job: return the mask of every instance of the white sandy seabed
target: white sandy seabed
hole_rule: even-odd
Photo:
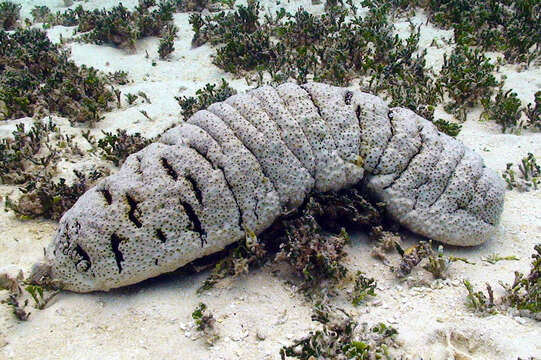
[[[85,294],[61,293],[43,311],[33,310],[29,321],[17,322],[6,306],[0,306],[0,359],[279,359],[279,348],[319,327],[310,318],[311,308],[270,264],[239,278],[226,281],[200,296],[195,292],[209,272],[186,276],[169,275],[127,288],[106,293]],[[484,245],[469,249],[445,248],[448,254],[467,258],[476,264],[453,263],[448,280],[430,282],[430,286],[411,287],[395,278],[387,266],[369,256],[371,246],[363,235],[357,235],[348,249],[348,266],[378,280],[377,296],[356,308],[343,299],[334,299],[336,304],[352,312],[357,321],[371,324],[382,321],[399,329],[398,341],[403,345],[396,355],[405,359],[494,359],[541,358],[541,324],[531,319],[504,314],[480,317],[465,306],[466,292],[461,280],[468,278],[477,289],[484,288],[485,281],[492,284],[498,297],[503,292],[497,281],[512,282],[514,271],[528,272],[534,245],[541,242],[541,191],[522,193],[510,190],[506,195],[504,212],[499,232]],[[244,79],[235,79],[212,64],[213,49],[207,46],[191,49],[192,33],[187,14],[175,14],[175,22],[180,30],[171,59],[162,62],[157,55],[159,39],[153,38],[138,41],[135,55],[107,46],[70,43],[73,61],[106,71],[125,70],[129,72],[130,84],[120,87],[123,93],[147,92],[152,104],[139,102],[108,113],[91,131],[99,138],[102,130],[111,131],[121,127],[151,138],[179,120],[179,107],[173,96],[191,95],[205,84],[227,79],[233,87],[242,90],[248,87]],[[508,162],[517,162],[530,151],[541,159],[541,134],[524,131],[522,135],[501,134],[496,124],[479,122],[477,114],[465,122],[459,137],[464,143],[480,153],[489,167],[502,172]],[[27,273],[32,264],[42,256],[42,248],[52,239],[57,223],[41,220],[21,221],[10,212],[0,212],[0,267],[22,268]],[[538,66],[522,72],[517,66],[506,65],[500,69],[499,75],[507,74],[506,87],[515,90],[524,104],[533,102],[535,92],[541,88],[541,71]],[[209,348],[193,329],[191,313],[200,301],[206,303],[217,319],[217,329],[222,338]],[[420,45],[428,48],[427,61],[436,69],[441,67],[443,54],[451,49],[430,47],[433,37],[440,40],[452,37],[452,32],[423,25]],[[265,6],[273,9],[283,6],[292,11],[301,5],[315,13],[322,12],[322,5],[314,6],[308,1],[294,1],[277,5],[268,0]],[[22,14],[27,17],[33,5],[47,5],[56,11],[63,8],[63,1],[22,0]],[[72,169],[98,159],[86,158],[63,162],[60,167],[62,177],[69,177]],[[520,261],[502,261],[491,265],[481,259],[495,253],[518,256]],[[54,41],[72,36],[73,29],[57,26],[47,32]],[[0,123],[0,137],[6,137],[21,120],[30,125],[30,118]],[[52,117],[64,132],[80,135],[82,128],[72,128],[66,119]],[[82,4],[88,8],[115,5],[115,1],[90,0]],[[0,197],[16,194],[16,187],[0,185]],[[414,18],[414,23],[425,24],[427,18],[421,14]],[[407,22],[396,24],[398,31],[406,31]],[[413,273],[412,278],[426,276],[421,270]],[[153,120],[146,119],[138,110],[145,110]],[[133,8],[135,0],[123,2]],[[450,118],[443,111],[435,116]]]

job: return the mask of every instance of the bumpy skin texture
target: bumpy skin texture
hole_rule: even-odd
[[[380,98],[364,93],[318,83],[299,85],[287,83],[274,88],[266,86],[212,105],[163,135],[161,140],[130,156],[118,173],[106,178],[82,196],[60,221],[59,231],[48,249],[46,262],[50,268],[51,277],[66,289],[79,292],[111,289],[135,283],[176,269],[196,259],[216,252],[245,236],[246,230],[260,234],[282,214],[300,206],[310,193],[344,189],[360,182],[372,196],[387,203],[388,212],[402,225],[417,233],[448,244],[464,246],[477,245],[488,239],[498,223],[503,207],[504,182],[493,172],[485,167],[481,158],[458,141],[438,131],[430,122],[403,108],[389,108]]]

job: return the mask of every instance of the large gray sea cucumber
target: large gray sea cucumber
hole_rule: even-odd
[[[504,181],[484,165],[481,157],[456,140],[438,131],[432,123],[405,108],[389,108],[383,100],[373,95],[318,83],[299,85],[287,83],[276,87],[265,86],[227,99],[195,114],[184,123],[166,132],[159,141],[130,156],[119,171],[85,193],[60,221],[58,232],[46,251],[46,259],[38,268],[47,267],[50,277],[65,289],[80,292],[111,289],[135,283],[176,269],[194,260],[219,251],[244,237],[247,231],[261,234],[281,215],[300,206],[310,193],[336,191],[360,184],[372,196],[386,203],[387,212],[402,225],[412,231],[447,244],[466,246],[477,245],[489,238],[497,226],[503,207]]]

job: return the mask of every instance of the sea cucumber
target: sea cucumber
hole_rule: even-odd
[[[276,87],[264,86],[229,98],[196,113],[184,123],[164,133],[159,141],[130,156],[117,173],[104,179],[82,196],[60,221],[58,232],[47,249],[45,261],[36,267],[42,272],[45,265],[50,277],[64,289],[78,292],[103,291],[135,283],[176,269],[194,260],[219,251],[244,237],[247,230],[259,235],[283,214],[299,207],[309,194],[340,190],[359,185],[370,195],[385,203],[392,218],[411,231],[448,244],[463,246],[477,245],[489,238],[498,224],[503,207],[504,181],[485,166],[480,156],[464,146],[461,142],[438,131],[433,124],[405,108],[389,108],[382,99],[366,93],[314,82],[301,85],[287,83]]]

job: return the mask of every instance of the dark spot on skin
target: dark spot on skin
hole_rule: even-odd
[[[189,181],[191,185],[197,200],[198,200],[199,203],[202,204],[202,194],[200,190],[197,185],[197,183],[194,178],[190,176],[186,176],[185,178]]]
[[[161,229],[157,229],[156,231],[156,235],[161,242],[164,243],[165,243],[167,239],[165,235]]]
[[[85,252],[79,244],[77,244],[75,248],[75,251],[79,256],[81,260],[78,262],[82,261],[86,261],[88,263],[88,267],[85,268],[84,271],[88,271],[90,269],[91,265],[90,257],[88,255],[86,251]]]
[[[344,100],[345,100],[346,105],[350,105],[351,104],[351,100],[353,95],[353,92],[349,91],[346,91]]]
[[[138,204],[130,195],[126,194],[126,198],[130,207],[129,211],[128,216],[130,220],[136,227],[141,228],[142,224],[135,214],[138,210],[137,208],[137,204]]]
[[[172,177],[175,182],[178,178],[178,174],[177,173],[166,159],[162,157],[160,160],[161,160],[162,165],[166,170],[167,174]]]
[[[114,254],[116,263],[118,268],[119,274],[122,272],[122,263],[124,259],[122,252],[119,250],[119,246],[122,241],[122,239],[117,235],[113,233],[111,236],[111,244],[112,250]]]
[[[112,197],[111,193],[107,190],[103,189],[105,190],[99,190],[99,191],[104,197],[108,205],[111,205],[112,203]]]
[[[201,223],[197,215],[192,207],[189,203],[185,202],[181,202],[181,204],[184,208],[187,215],[192,225],[192,230],[200,234],[201,242],[201,247],[203,247],[206,242],[206,233],[203,229],[201,225]]]

